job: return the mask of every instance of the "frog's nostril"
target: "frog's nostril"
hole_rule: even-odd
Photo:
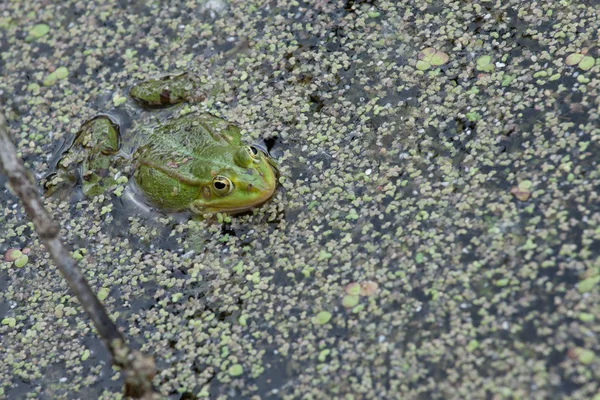
[[[250,190],[254,187],[253,186],[252,184],[248,184],[247,189]]]

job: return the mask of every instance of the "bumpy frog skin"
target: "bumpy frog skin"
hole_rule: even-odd
[[[276,177],[271,160],[256,148],[243,145],[239,129],[223,120],[208,114],[182,116],[154,130],[147,145],[140,147],[134,156],[137,162],[137,167],[134,175],[137,185],[152,202],[161,208],[175,210],[188,207],[192,212],[224,212],[233,213],[243,211],[263,203],[273,195],[276,185]]]
[[[135,150],[130,160],[134,171],[133,175],[138,188],[153,205],[168,211],[179,211],[187,209],[197,214],[218,212],[239,213],[260,205],[273,196],[277,183],[277,167],[272,159],[254,147],[243,144],[239,128],[222,119],[206,113],[194,113],[173,118],[154,129],[141,146]],[[109,166],[117,167],[125,159],[116,155],[120,147],[119,129],[107,116],[99,116],[87,122],[74,140],[73,144],[59,162],[55,177],[46,181],[46,187],[51,194],[60,183],[74,182],[74,168],[78,168],[84,194],[91,197],[100,194],[116,182],[109,172]],[[185,74],[176,77],[144,82],[132,88],[130,95],[139,102],[150,107],[169,105],[203,97],[203,92],[198,89],[197,80]]]

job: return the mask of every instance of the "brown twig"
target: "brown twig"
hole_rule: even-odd
[[[149,399],[157,398],[151,382],[152,378],[156,372],[153,358],[131,349],[127,345],[125,339],[108,315],[105,309],[96,296],[60,239],[60,227],[52,218],[45,209],[35,184],[29,176],[17,154],[16,149],[9,136],[9,131],[4,117],[0,112],[0,165],[6,176],[11,189],[21,200],[29,217],[33,222],[37,233],[63,276],[67,281],[83,307],[93,322],[100,336],[112,355],[113,364],[123,369],[125,377],[125,394],[130,397]]]

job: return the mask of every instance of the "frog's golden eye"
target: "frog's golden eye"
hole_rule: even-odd
[[[231,193],[233,189],[233,184],[227,177],[221,176],[215,176],[213,179],[213,187],[216,193],[221,196],[225,196]]]
[[[260,156],[259,158],[260,151],[254,146],[248,146],[247,149],[247,151],[251,159],[256,163],[260,162]]]

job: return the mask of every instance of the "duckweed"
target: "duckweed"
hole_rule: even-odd
[[[29,32],[28,37],[27,35],[26,41],[29,42],[33,41],[44,36],[50,31],[50,27],[46,24],[36,24]]]
[[[495,67],[492,61],[492,57],[488,55],[481,55],[476,61],[476,65],[478,70],[484,72],[491,72],[493,71]]]
[[[424,71],[434,66],[440,66],[448,62],[449,57],[446,53],[439,51],[434,48],[430,47],[431,48],[426,48],[421,51],[418,56],[419,59],[416,64],[416,68],[419,70]]]
[[[332,316],[331,312],[325,311],[321,311],[315,316],[314,320],[315,324],[322,325],[323,325],[327,324],[330,320]]]
[[[591,56],[578,53],[573,53],[567,56],[565,60],[565,64],[571,66],[577,65],[580,69],[586,71],[592,68],[595,64],[595,58]]]

